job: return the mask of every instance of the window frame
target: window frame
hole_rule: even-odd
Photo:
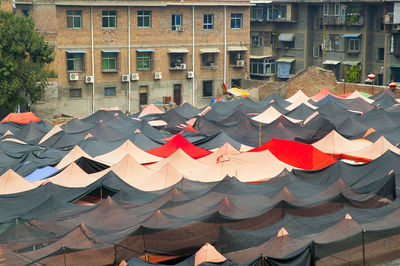
[[[113,29],[117,28],[117,11],[115,10],[103,10],[102,13],[102,28],[105,29]],[[114,18],[114,26],[110,26],[111,22],[112,22],[112,18]],[[106,27],[105,25],[105,18],[107,22],[107,23]],[[112,14],[113,13],[115,14]]]
[[[104,87],[104,96],[107,97],[115,97],[116,95],[116,87]],[[110,93],[105,91],[113,91],[113,94],[108,94]]]
[[[264,7],[261,5],[255,5],[257,6],[252,6],[250,9],[250,18],[254,20],[263,20],[264,18]]]
[[[276,63],[274,58],[266,58],[264,59],[250,59],[250,75],[265,76],[270,76],[275,74],[275,71]],[[255,67],[258,70],[255,72],[253,71]]]
[[[84,57],[85,53],[67,53],[66,56],[67,68],[67,72],[85,72],[84,66]],[[74,62],[72,63],[74,67],[73,69],[69,69],[69,62]],[[78,64],[80,61],[80,69],[75,68]],[[80,59],[76,57],[80,55]]]
[[[377,50],[377,61],[381,61],[380,62],[384,61],[385,55],[385,48],[383,47],[378,47]],[[381,51],[383,56],[381,59]]]
[[[102,56],[101,61],[102,72],[118,72],[119,70],[118,66],[119,58],[119,53],[115,52],[116,53],[110,52],[102,52]],[[110,62],[113,62],[111,61],[115,61],[115,68],[110,68]],[[104,69],[104,65],[106,61],[109,67],[105,68]],[[113,58],[110,57],[113,56]]]
[[[138,71],[151,70],[152,70],[152,52],[137,52],[136,55],[136,67]],[[147,63],[148,64],[148,68],[144,67],[140,67],[138,66],[143,66]]]
[[[176,69],[180,70],[180,65],[186,63],[186,53],[169,53],[169,69],[173,69],[172,70]],[[181,62],[177,61],[180,60],[181,60]]]
[[[213,89],[214,85],[213,80],[203,80],[202,85],[202,97],[205,98],[212,98],[213,96]],[[205,91],[206,87],[205,89],[206,84],[208,84],[212,87],[211,88],[207,88],[207,90],[211,89],[211,93],[208,93],[211,95],[205,95]]]
[[[237,61],[240,60],[244,60],[245,56],[245,51],[230,51],[229,54],[229,66],[231,66],[235,67],[237,65]]]
[[[360,52],[361,48],[361,42],[360,38],[348,38],[348,40],[347,51],[352,52]]]
[[[82,98],[82,88],[70,88],[69,91],[69,98],[72,99],[77,99]],[[79,95],[74,95],[73,91],[74,92],[75,90],[75,92],[79,91],[80,92]]]
[[[152,26],[152,11],[148,10],[138,10],[137,13],[137,27],[140,28],[151,28]],[[148,25],[145,25],[146,19],[147,17],[148,21]]]
[[[214,14],[204,14],[203,19],[203,29],[208,30],[213,30],[214,28]]]
[[[242,29],[243,27],[243,13],[231,13],[231,23],[230,28],[234,30]]]
[[[68,10],[66,11],[67,23],[67,28],[70,29],[82,29],[83,25],[82,20],[82,10]],[[75,26],[76,18],[79,18],[79,27],[77,26]],[[69,25],[69,21],[71,20],[72,25]]]
[[[204,67],[215,67],[216,65],[216,61],[217,53],[205,53],[201,54],[201,66]],[[208,62],[206,65],[205,62]],[[208,59],[211,58],[211,60]]]
[[[178,31],[177,27],[183,28],[183,22],[182,24],[183,15],[181,14],[172,14],[171,18],[172,18],[171,30],[174,31]],[[179,17],[179,22],[178,20]]]

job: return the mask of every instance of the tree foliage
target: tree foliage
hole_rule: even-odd
[[[346,65],[344,69],[345,73],[345,81],[347,82],[354,83],[358,83],[360,79],[361,70],[359,66],[357,65],[348,66]]]
[[[24,104],[28,101],[36,101],[40,99],[49,78],[56,77],[55,73],[47,68],[47,64],[53,62],[55,58],[55,46],[44,40],[46,39],[35,30],[34,22],[31,17],[21,16],[17,16],[14,14],[0,10],[0,107],[12,110],[14,110],[18,104]]]

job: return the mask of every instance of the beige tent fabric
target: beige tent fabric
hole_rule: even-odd
[[[153,155],[142,150],[129,140],[126,140],[121,146],[114,150],[108,153],[98,156],[95,157],[95,159],[113,165],[117,163],[123,159],[128,154],[132,156],[135,160],[141,164],[145,164],[157,162],[163,159],[163,158]]]
[[[45,134],[39,142],[39,144],[41,144],[47,140],[52,136],[57,133],[63,130],[60,126],[56,125],[46,134]]]
[[[374,100],[370,99],[367,97],[363,95],[358,91],[354,91],[352,94],[345,98],[348,99],[353,99],[360,98],[364,100],[365,101],[370,104],[374,102]]]
[[[333,129],[330,133],[320,140],[312,144],[314,147],[322,151],[323,152],[330,154],[339,154],[353,152],[361,150],[365,148],[365,147],[351,141],[345,138],[338,133],[334,130]]]
[[[143,166],[138,162],[129,154],[128,154],[119,162],[108,169],[103,170],[102,172],[106,171],[107,172],[111,170],[117,175],[125,182],[130,185],[133,186],[135,185],[135,180],[142,179],[151,176],[155,171],[149,169]],[[99,177],[105,175],[101,173]]]
[[[166,188],[175,184],[183,178],[183,174],[181,173],[174,167],[169,163],[167,163],[160,169],[149,177],[138,179],[133,181],[133,186],[144,191],[151,191],[160,190]]]
[[[4,133],[3,137],[8,136],[16,136],[9,130],[8,130]]]
[[[13,142],[21,144],[27,144],[27,143],[23,141],[13,137],[9,137],[4,139],[3,138],[2,142]]]
[[[199,172],[197,171],[205,170],[208,166],[204,164],[203,163],[192,158],[188,155],[181,149],[179,148],[172,154],[166,158],[158,162],[151,165],[147,166],[148,168],[153,170],[156,171],[160,170],[164,165],[169,164],[173,166],[175,168],[181,173],[185,175],[190,175],[194,172]]]
[[[374,142],[371,141],[367,139],[363,138],[359,138],[357,139],[351,139],[350,141],[365,148],[373,144]]]
[[[232,155],[221,155],[216,161],[203,171],[197,172],[189,176],[185,176],[186,178],[197,181],[206,182],[212,182],[221,180],[228,175],[230,176],[234,176],[242,182],[259,182],[268,180],[280,174],[285,168],[291,171],[292,167],[280,161],[269,151],[265,150],[266,151],[247,153],[243,153]]]
[[[97,179],[93,178],[93,176],[88,174],[84,171],[76,164],[73,162],[69,165],[62,171],[56,175],[50,178],[46,179],[46,181],[49,181],[55,184],[66,187],[83,187],[87,186],[97,180]]]
[[[195,259],[194,266],[200,265],[201,264],[205,262],[209,262],[216,263],[223,262],[227,259],[215,249],[216,248],[211,245],[212,244],[206,243],[202,248],[195,253]]]
[[[36,188],[36,186],[30,182],[19,175],[11,169],[10,169],[2,175],[0,177],[0,194],[10,194],[17,193],[30,190]]]
[[[61,169],[65,167],[76,160],[81,157],[84,157],[95,160],[95,159],[88,154],[77,145],[76,145],[55,167],[56,168]]]
[[[294,95],[286,99],[286,101],[288,101],[292,103],[298,102],[307,101],[311,98],[309,97],[305,94],[304,93],[302,90],[298,90]]]
[[[310,103],[306,100],[298,100],[292,103],[292,104],[285,108],[286,110],[291,111],[293,110],[302,104],[304,104],[311,108],[315,110],[315,109],[319,108],[315,106]]]
[[[369,160],[373,160],[377,158],[383,154],[388,150],[400,155],[400,149],[391,144],[391,143],[384,138],[384,136],[381,136],[376,142],[367,147],[363,149],[358,151],[350,152],[346,153],[346,155],[353,157],[363,158]]]
[[[164,113],[163,111],[158,108],[158,107],[151,103],[152,104],[150,104],[144,108],[140,114],[139,114],[138,118],[140,118],[146,115],[153,114],[160,114]]]
[[[271,123],[280,117],[283,116],[287,119],[294,123],[299,123],[303,121],[301,120],[295,119],[288,117],[285,116],[278,111],[272,106],[271,106],[268,108],[262,113],[252,118],[254,120],[258,122],[265,123]]]
[[[220,156],[225,155],[229,155],[240,154],[240,151],[239,151],[229,143],[227,141],[226,143],[209,155],[206,156],[198,159],[197,161],[207,165],[212,164],[214,164]]]

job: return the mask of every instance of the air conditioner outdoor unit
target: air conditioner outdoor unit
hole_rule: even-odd
[[[181,32],[185,29],[181,26],[176,26],[176,31],[179,31]]]
[[[131,79],[132,81],[136,81],[139,80],[139,74],[138,73],[135,73],[131,74]]]
[[[187,74],[187,78],[190,79],[194,78],[194,72],[192,71],[188,71]]]
[[[69,80],[72,81],[77,81],[79,78],[79,74],[77,73],[69,73]]]
[[[239,67],[244,67],[244,60],[237,60],[236,62],[236,66]]]
[[[94,83],[94,77],[92,76],[86,76],[85,79],[85,83]]]
[[[160,72],[155,72],[154,75],[154,79],[162,79],[162,73]]]
[[[180,68],[181,70],[185,70],[186,68],[186,64],[182,63],[181,65],[180,63]]]
[[[130,78],[130,76],[128,75],[122,75],[122,82],[129,82]]]

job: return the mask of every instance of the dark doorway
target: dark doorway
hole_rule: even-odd
[[[148,103],[148,87],[146,86],[141,86],[139,89],[140,106],[145,105],[149,104]]]
[[[241,88],[241,79],[232,79],[231,83],[231,87],[234,88]]]
[[[181,84],[174,84],[174,101],[176,105],[180,105],[181,103]]]

